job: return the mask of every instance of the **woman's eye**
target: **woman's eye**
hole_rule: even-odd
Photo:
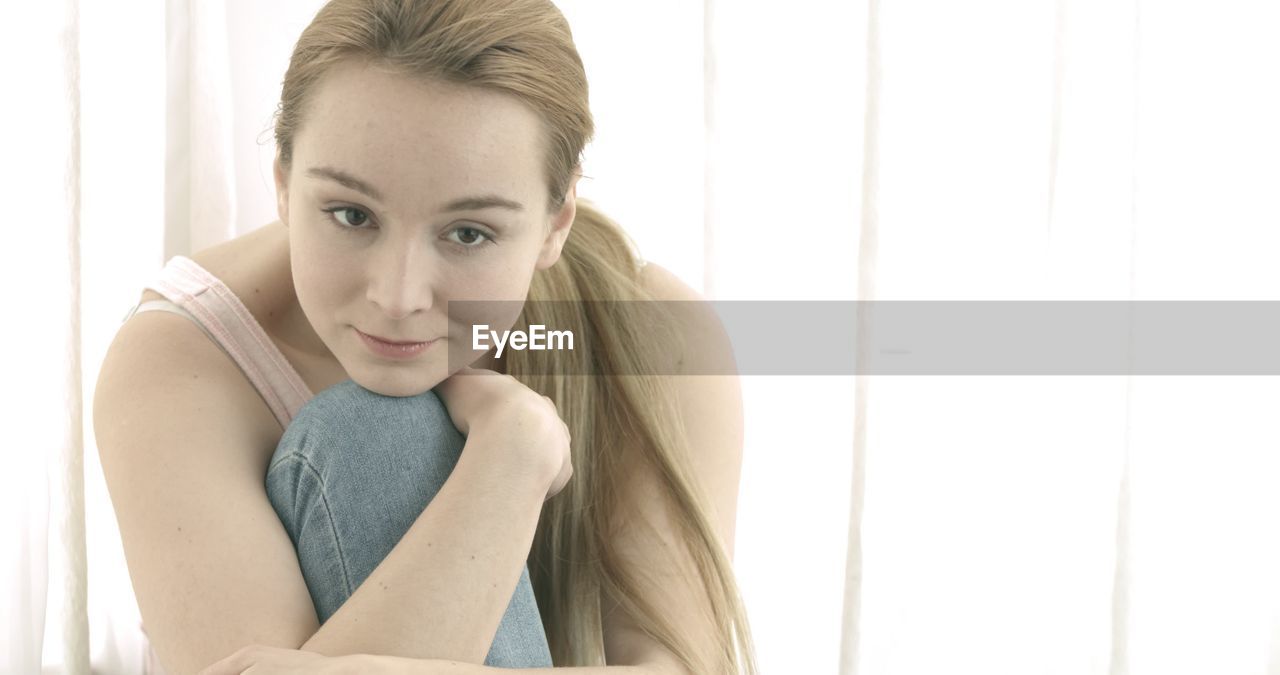
[[[490,239],[486,234],[477,228],[465,227],[460,227],[451,231],[450,234],[455,242],[467,247],[475,247],[484,243]]]
[[[368,214],[359,209],[351,207],[336,207],[324,210],[335,220],[341,225],[347,228],[359,228],[368,221]]]

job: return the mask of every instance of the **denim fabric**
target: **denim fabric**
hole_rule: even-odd
[[[445,482],[461,454],[464,439],[453,425],[441,400],[432,390],[413,397],[384,397],[348,380],[320,392],[303,407],[286,430],[269,465],[266,482],[268,496],[294,544],[305,580],[321,623],[327,620],[351,595],[397,543]],[[510,668],[551,667],[552,661],[526,564],[483,665]]]

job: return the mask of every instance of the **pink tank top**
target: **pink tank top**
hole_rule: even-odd
[[[236,295],[220,280],[191,259],[183,256],[174,256],[164,267],[157,279],[146,287],[159,293],[168,299],[140,302],[125,318],[126,322],[135,312],[158,310],[182,314],[193,320],[207,335],[233,359],[267,404],[282,428],[286,428],[304,404],[313,397],[313,393]]]

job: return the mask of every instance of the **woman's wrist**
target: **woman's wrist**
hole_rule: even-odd
[[[560,467],[553,464],[554,458],[523,441],[510,430],[493,425],[481,423],[472,426],[463,449],[463,455],[479,458],[492,470],[502,472],[523,484],[534,484],[545,493],[558,476]]]

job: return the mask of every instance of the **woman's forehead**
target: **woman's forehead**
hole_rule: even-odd
[[[374,174],[385,181],[401,177],[420,187],[424,181],[441,184],[464,183],[471,188],[524,187],[540,188],[543,146],[539,120],[531,109],[513,97],[482,88],[411,77],[359,64],[342,64],[331,71],[318,85],[294,144],[294,162],[346,167],[352,173]]]

